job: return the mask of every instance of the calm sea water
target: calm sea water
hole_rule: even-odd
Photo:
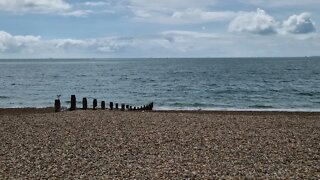
[[[102,100],[136,105],[142,105],[154,101],[156,109],[219,109],[232,110],[236,109],[249,110],[293,110],[320,111],[320,58],[234,58],[232,59],[72,59],[24,60],[0,60],[0,107],[42,107],[53,106],[54,99],[61,94],[62,106],[69,106],[70,95],[76,94],[80,104],[83,97],[87,97],[91,105],[93,97]]]

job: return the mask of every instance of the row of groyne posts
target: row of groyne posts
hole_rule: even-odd
[[[153,102],[149,104],[137,107],[126,104],[121,104],[120,108],[118,103],[109,102],[109,110],[117,110],[126,111],[124,110],[133,111],[140,111],[147,110],[152,111],[153,109]],[[77,110],[77,104],[76,97],[75,95],[71,95],[71,105],[69,109],[68,110],[72,111]],[[55,102],[54,107],[55,105],[55,112],[60,112],[61,110],[61,103],[60,99],[56,99]],[[84,97],[82,101],[82,108],[79,109],[86,110],[88,109],[88,103],[87,98]],[[97,99],[93,99],[93,104],[92,108],[93,110],[97,110],[98,108],[98,103]],[[105,101],[101,101],[101,104],[100,109],[105,110],[106,108],[107,110]]]

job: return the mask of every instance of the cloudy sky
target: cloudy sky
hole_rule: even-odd
[[[320,56],[320,0],[314,0],[181,0],[161,0],[155,1],[145,0],[14,0],[0,0],[0,58],[44,58],[127,57],[238,57],[293,56]]]

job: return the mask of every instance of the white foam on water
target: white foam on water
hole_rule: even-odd
[[[154,110],[163,111],[180,111],[178,110],[187,111],[234,111],[253,112],[320,112],[320,109],[303,108],[289,109],[268,108],[258,108],[260,109],[254,108],[215,108],[205,108],[187,107],[171,107],[163,106],[161,107],[155,107]]]

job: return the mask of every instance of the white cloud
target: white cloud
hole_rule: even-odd
[[[58,48],[68,48],[72,47],[71,48],[75,47],[79,48],[80,47],[85,47],[87,46],[87,42],[82,40],[68,39],[53,39],[55,40],[47,41],[55,47]]]
[[[282,24],[275,20],[272,16],[267,14],[264,10],[258,8],[256,12],[243,12],[238,15],[229,25],[229,32],[241,32],[250,33],[262,35],[277,34],[285,35],[290,34],[305,34],[317,31],[316,30],[315,23],[311,18],[310,13],[302,13],[299,15],[293,15],[283,22]]]
[[[55,39],[44,42],[48,49],[52,49],[54,51],[58,51],[67,54],[71,52],[77,52],[81,51],[88,54],[92,53],[109,54],[114,54],[119,53],[128,48],[134,45],[133,44],[132,38],[120,37],[106,37],[106,38],[84,39],[83,40],[79,39]]]
[[[194,8],[178,11],[166,11],[168,12],[160,11],[147,11],[147,10],[134,7],[130,7],[133,12],[136,20],[141,21],[154,23],[165,24],[172,24],[176,25],[187,24],[197,24],[213,22],[219,22],[228,21],[235,17],[237,13],[230,11],[205,11],[201,9],[192,9]]]
[[[40,14],[55,14],[65,16],[67,16],[86,17],[87,15],[92,13],[92,11],[88,10],[74,9],[73,5],[69,3],[68,3],[64,0],[0,0],[0,11],[4,11],[17,14],[33,13]]]
[[[110,5],[110,2],[102,1],[95,1],[91,2],[90,1],[82,3],[87,6],[103,6]]]
[[[0,31],[0,55],[14,53],[21,54],[28,53],[32,53],[31,56],[35,51],[39,54],[47,55],[49,56],[53,54],[56,55],[64,55],[82,53],[88,54],[95,53],[118,53],[127,48],[128,47],[133,46],[133,42],[132,38],[120,37],[92,38],[94,39],[57,39],[45,40],[38,36],[15,36],[3,31]]]
[[[88,15],[93,13],[93,11],[89,10],[74,10],[76,11],[71,11],[62,13],[59,15],[67,16],[82,17],[86,17]]]
[[[143,8],[144,9],[148,11],[155,11],[159,10],[164,11],[172,11],[186,9],[191,7],[196,8],[203,8],[214,5],[216,0],[197,0],[199,1],[191,0],[163,0],[159,1],[141,0],[128,0],[130,6]]]
[[[315,23],[311,18],[309,13],[303,13],[299,15],[293,15],[288,18],[288,20],[284,21],[283,24],[283,28],[284,32],[296,34],[302,34],[314,32],[316,31],[315,24]]]
[[[220,39],[221,37],[221,35],[210,33],[204,33],[189,31],[165,31],[160,34],[167,39],[171,40],[171,41],[175,39],[181,39],[183,40],[192,38],[193,39],[198,39],[202,38],[209,39]]]
[[[229,31],[232,32],[244,32],[264,35],[265,34],[272,34],[277,33],[278,24],[274,19],[272,16],[268,15],[265,11],[261,9],[257,9],[257,11],[255,12],[243,12],[238,15],[230,24],[229,27]]]
[[[17,13],[33,12],[44,13],[56,13],[63,12],[67,11],[71,9],[71,5],[62,0],[1,0],[0,3],[0,10],[12,12]]]
[[[0,31],[0,52],[15,52],[23,50],[26,51],[32,51],[33,47],[37,45],[40,41],[41,37],[39,36],[13,36],[10,34],[6,32],[2,31]]]
[[[100,38],[92,40],[91,41],[91,47],[100,52],[105,53],[114,53],[121,52],[133,46],[134,45],[134,41],[133,38],[129,37],[108,37],[104,38]]]
[[[183,11],[178,11],[173,13],[171,17],[174,20],[177,22],[182,23],[196,23],[209,22],[226,21],[230,20],[236,16],[236,13],[231,11],[224,11],[216,12],[204,11],[200,9],[195,9],[191,8],[193,9],[187,9]]]
[[[260,6],[267,7],[303,7],[320,5],[320,1],[316,0],[279,0],[238,0],[241,2],[247,4],[252,4],[262,7]]]
[[[237,13],[230,11],[215,11],[207,10],[208,7],[215,6],[216,0],[201,0],[197,1],[191,0],[165,0],[159,1],[137,0],[128,0],[128,6],[129,10],[134,14],[136,20],[155,23],[168,24],[196,24],[209,22],[226,21],[232,19]]]
[[[253,36],[249,34],[238,35],[228,34],[205,33],[190,31],[167,31],[151,36],[129,37],[110,37],[86,39],[51,39],[47,40],[37,36],[16,36],[0,30],[0,58],[44,58],[53,57],[57,58],[88,57],[222,57],[257,56],[306,56],[317,55],[320,47],[319,36],[310,33],[308,38],[297,38],[297,36]],[[240,46],[235,44],[242,44]]]
[[[229,50],[221,44],[230,43],[230,38],[218,34],[204,33],[188,31],[166,31],[159,34],[155,34],[154,36],[134,37],[111,37],[88,39],[59,39],[45,40],[40,37],[32,36],[14,36],[5,32],[0,32],[0,57],[52,57],[161,57],[166,56],[170,57],[193,56],[202,56],[213,53],[217,54]]]

